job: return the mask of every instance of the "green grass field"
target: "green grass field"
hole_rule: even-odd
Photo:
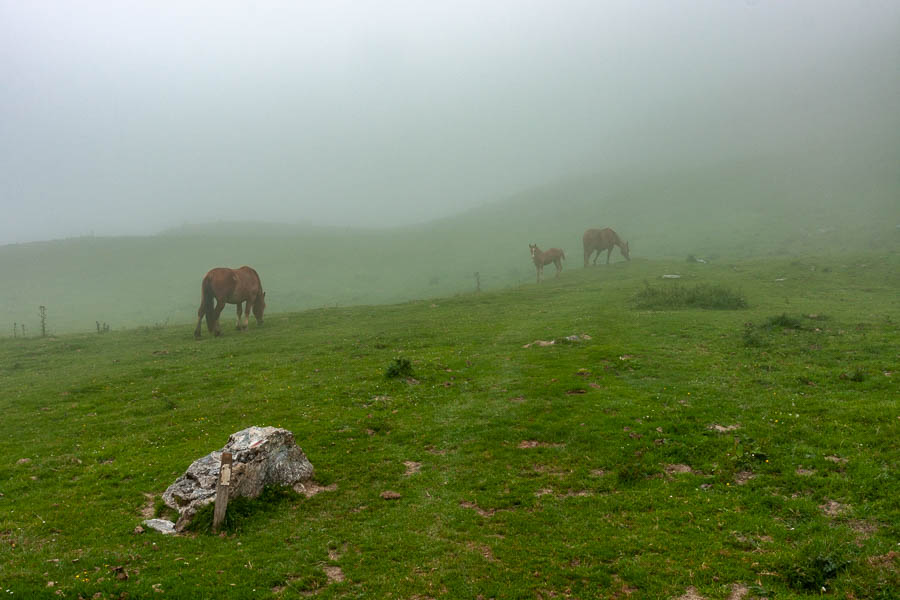
[[[900,258],[895,251],[841,256],[722,260],[707,264],[641,259],[582,270],[577,255],[559,279],[523,286],[399,304],[285,312],[273,307],[263,327],[234,332],[229,310],[223,338],[192,339],[192,323],[97,333],[0,341],[0,594],[12,598],[298,598],[677,598],[692,592],[704,598],[897,598],[900,594],[900,393]],[[167,486],[195,459],[224,445],[229,434],[253,424],[290,428],[314,465],[318,484],[337,487],[309,498],[274,491],[264,500],[239,506],[223,537],[200,531],[177,537],[133,532]],[[746,309],[670,308],[666,291],[670,285],[711,286],[743,295]],[[416,383],[384,376],[396,356],[411,359]],[[640,308],[638,294],[649,287],[657,291],[654,308]],[[561,340],[551,346],[522,347],[537,340]],[[683,276],[676,283],[659,277],[672,272]],[[385,490],[398,492],[400,499],[381,499]]]

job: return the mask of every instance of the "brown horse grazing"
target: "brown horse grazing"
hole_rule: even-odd
[[[265,306],[265,296],[258,273],[252,267],[244,266],[238,269],[222,268],[211,269],[204,277],[201,284],[201,302],[198,312],[198,319],[194,334],[198,339],[201,335],[201,325],[203,317],[206,316],[208,329],[217,336],[222,334],[218,319],[226,304],[237,304],[237,330],[248,328],[251,306],[258,324],[262,325]],[[242,321],[241,314],[241,303],[245,303],[245,313]]]
[[[630,261],[628,243],[622,240],[615,231],[610,228],[603,229],[588,229],[583,235],[584,261],[584,266],[587,267],[591,256],[596,250],[597,255],[594,258],[594,266],[602,250],[607,250],[607,264],[609,264],[610,255],[614,246],[618,246],[623,256]]]
[[[561,260],[565,260],[565,255],[562,249],[556,248],[552,248],[546,251],[541,251],[536,244],[529,244],[532,259],[537,269],[537,282],[540,283],[544,266],[548,264],[553,263],[556,267],[556,277],[558,278],[562,269]]]

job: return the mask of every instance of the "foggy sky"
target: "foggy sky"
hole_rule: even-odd
[[[0,1],[0,244],[78,235],[147,234],[184,223],[243,220],[377,226],[414,223],[464,210],[555,178],[586,171],[715,161],[732,156],[790,153],[824,145],[855,154],[896,146],[900,114],[900,3],[893,0],[776,2],[772,0],[651,2],[490,0],[443,2],[400,1],[240,2],[229,0],[174,2]]]

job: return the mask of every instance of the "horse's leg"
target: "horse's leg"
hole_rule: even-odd
[[[198,311],[198,317],[196,327],[194,333],[195,338],[201,338],[201,328],[202,320],[205,314],[203,302],[201,305]]]
[[[255,303],[255,298],[253,299],[248,299],[245,303],[245,309],[244,313],[243,326],[246,331],[249,327],[249,318],[251,310],[251,305]]]
[[[587,268],[589,264],[590,258],[592,251],[585,248],[584,253],[584,268]]]
[[[213,310],[214,318],[214,336],[220,336],[222,332],[220,324],[220,316],[225,306],[226,302],[222,299],[217,298],[216,305],[215,309]],[[208,325],[209,323],[209,315],[207,315]]]
[[[610,246],[609,250],[608,248],[607,259],[606,264],[609,264],[610,260],[610,256],[612,251],[612,246]]]
[[[236,302],[236,329],[240,331],[242,328],[242,321],[241,317],[242,311],[241,302]]]
[[[562,269],[562,267],[561,260],[557,258],[554,262],[554,263],[556,267],[556,276],[554,277],[558,278]]]

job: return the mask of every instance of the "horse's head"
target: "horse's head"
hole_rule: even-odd
[[[529,244],[530,254],[532,258],[534,258],[538,249],[537,245],[535,244]]]
[[[263,322],[263,314],[266,306],[265,299],[265,292],[258,295],[256,300],[253,306],[253,312],[258,324],[261,325]]]
[[[624,241],[620,247],[621,250],[623,255],[626,259],[630,261],[629,250],[629,245],[627,241]]]

